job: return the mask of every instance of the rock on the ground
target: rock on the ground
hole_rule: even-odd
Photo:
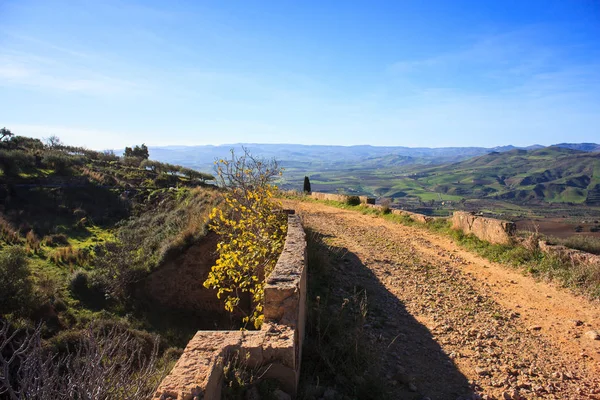
[[[584,334],[585,337],[592,340],[600,340],[600,334],[598,331],[590,330]]]

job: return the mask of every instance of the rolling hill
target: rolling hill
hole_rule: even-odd
[[[284,189],[301,189],[304,176],[309,176],[314,191],[357,193],[380,197],[401,198],[413,198],[423,201],[460,200],[464,198],[497,199],[515,202],[568,202],[595,205],[600,203],[600,167],[598,163],[600,155],[600,145],[592,143],[562,143],[548,147],[534,145],[522,148],[510,145],[492,148],[474,147],[425,148],[363,146],[331,146],[284,144],[238,144],[215,146],[185,146],[151,147],[150,152],[154,159],[183,165],[207,172],[212,172],[212,160],[227,157],[231,148],[239,152],[244,145],[255,157],[276,158],[285,169],[284,177],[278,184]]]
[[[433,192],[470,198],[489,198],[522,202],[535,201],[584,203],[588,205],[600,205],[600,154],[595,152],[586,152],[565,147],[553,146],[534,150],[515,149],[504,153],[494,152],[457,163],[444,165],[413,172],[410,177],[422,187]]]

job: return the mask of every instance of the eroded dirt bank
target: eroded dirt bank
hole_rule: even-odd
[[[285,207],[297,209],[306,228],[327,236],[330,244],[348,249],[349,255],[340,266],[340,279],[364,287],[369,294],[369,301],[376,303],[381,315],[371,315],[366,326],[373,340],[384,344],[381,357],[391,389],[398,398],[433,399],[481,398],[513,399],[528,398],[579,399],[600,399],[600,341],[589,338],[585,332],[600,330],[600,304],[588,301],[547,283],[539,282],[507,267],[491,263],[460,248],[448,239],[421,229],[395,224],[382,219],[315,203],[286,201]]]

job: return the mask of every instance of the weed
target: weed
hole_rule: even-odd
[[[5,219],[1,214],[0,217],[0,239],[9,244],[18,244],[22,241],[18,231],[12,226],[10,222]]]
[[[234,400],[246,398],[253,398],[248,392],[252,390],[258,392],[261,398],[268,398],[272,397],[272,393],[278,388],[278,384],[275,380],[265,379],[265,375],[270,368],[270,365],[263,366],[261,365],[251,366],[248,352],[245,358],[238,350],[229,353],[223,361],[223,379],[222,394],[221,398],[224,400]]]
[[[26,242],[27,250],[35,254],[39,252],[41,248],[39,239],[32,229],[27,233],[26,238]]]
[[[68,246],[69,242],[67,236],[64,234],[52,234],[54,235],[49,235],[44,237],[42,241],[42,243],[46,246],[51,247],[64,246]]]
[[[360,288],[348,288],[349,292],[341,290],[339,279],[334,268],[346,254],[346,250],[327,245],[324,237],[309,230],[307,236],[309,267],[308,273],[307,304],[308,318],[306,328],[306,336],[303,351],[303,364],[301,374],[301,388],[300,399],[307,399],[314,395],[310,392],[311,388],[318,387],[336,386],[341,393],[351,398],[370,399],[386,399],[385,385],[379,372],[380,362],[369,346],[369,339],[363,328],[369,309],[367,292]]]
[[[61,247],[56,249],[50,256],[50,260],[57,265],[70,265],[68,266],[78,265],[83,266],[90,258],[89,251],[86,251],[86,249],[79,249],[75,248],[68,246],[70,247]]]
[[[356,206],[360,205],[360,200],[359,196],[348,196],[347,201],[346,199],[346,204],[350,206]]]

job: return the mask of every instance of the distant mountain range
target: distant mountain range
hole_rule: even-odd
[[[238,155],[244,145],[253,155],[265,158],[276,158],[284,167],[303,168],[307,170],[354,167],[360,166],[374,168],[385,166],[398,166],[414,164],[422,165],[441,164],[459,161],[478,156],[495,152],[505,152],[517,149],[532,150],[543,148],[545,146],[537,145],[525,147],[517,147],[510,145],[491,148],[477,147],[466,147],[416,148],[397,146],[373,146],[367,145],[349,146],[302,145],[294,144],[248,144],[184,146],[150,147],[150,154],[152,159],[187,166],[207,172],[211,172],[214,159],[227,158],[232,148]],[[558,147],[590,152],[600,152],[600,145],[592,143],[573,144],[569,143],[562,143],[554,146]]]
[[[498,199],[521,203],[532,202],[569,202],[600,206],[600,145],[593,143],[562,143],[549,147],[535,145],[526,147],[504,146],[492,148],[474,147],[422,148],[361,146],[319,146],[280,144],[239,144],[216,146],[192,146],[150,147],[151,159],[187,166],[206,172],[212,172],[214,160],[228,157],[231,148],[239,155],[243,145],[254,156],[277,159],[286,172],[278,184],[285,189],[300,189],[305,175],[310,177],[313,189],[319,191],[352,193],[394,198],[411,197],[423,200],[459,200],[465,198]]]

